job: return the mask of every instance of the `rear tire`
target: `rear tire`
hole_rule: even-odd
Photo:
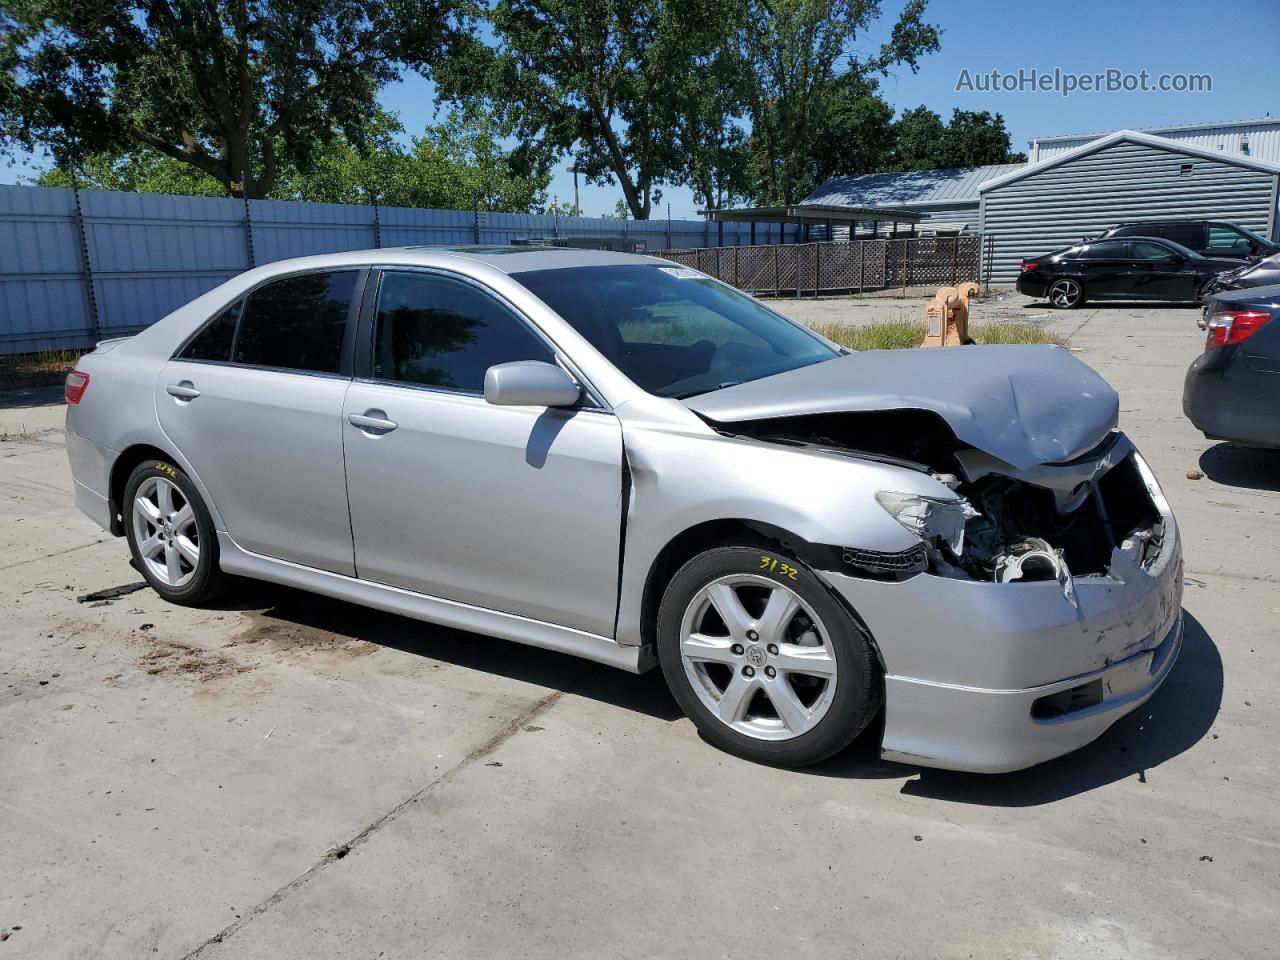
[[[126,483],[123,507],[126,534],[134,564],[154,590],[168,601],[183,605],[198,605],[215,596],[224,579],[219,567],[217,539],[212,519],[192,481],[179,467],[166,461],[149,460],[137,465]]]
[[[822,761],[850,744],[878,713],[882,697],[878,664],[868,636],[826,585],[798,560],[775,547],[741,543],[712,547],[685,563],[668,584],[658,615],[658,653],[666,681],[684,711],[707,741],[723,750],[752,761],[786,767],[799,767]]]
[[[1056,309],[1072,309],[1077,308],[1085,303],[1084,288],[1080,281],[1073,278],[1060,278],[1051,282],[1046,294],[1049,304]]]

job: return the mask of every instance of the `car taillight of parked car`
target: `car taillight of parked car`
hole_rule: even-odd
[[[1265,312],[1229,310],[1217,312],[1210,317],[1207,329],[1208,333],[1205,350],[1241,342],[1249,338],[1270,321],[1271,315]]]
[[[91,377],[86,373],[76,370],[72,370],[66,376],[64,388],[64,396],[67,404],[79,404],[86,390]]]
[[[1038,267],[1038,263],[1025,261],[1022,263],[1020,272],[1024,273],[1032,271]]]

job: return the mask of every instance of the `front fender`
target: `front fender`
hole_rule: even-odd
[[[946,486],[925,472],[852,456],[717,434],[624,423],[624,441],[631,478],[616,639],[623,644],[640,644],[644,588],[652,566],[665,546],[685,531],[709,521],[736,520],[771,525],[814,544],[898,553],[919,542],[879,506],[873,497],[877,491],[892,490],[938,497],[954,496]]]

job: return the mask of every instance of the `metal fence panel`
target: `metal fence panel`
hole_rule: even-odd
[[[795,245],[777,247],[779,241],[794,239],[794,229],[772,224],[720,223],[658,219],[639,221],[482,212],[122,193],[0,185],[0,353],[86,348],[99,338],[135,332],[247,268],[287,258],[346,250],[409,245],[544,242],[656,253],[679,259],[669,250],[723,246],[719,252],[686,261],[760,292],[773,292],[780,279],[776,261],[795,272]]]

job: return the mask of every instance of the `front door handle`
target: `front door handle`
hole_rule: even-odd
[[[368,433],[379,434],[389,433],[397,428],[398,424],[394,421],[386,418],[384,412],[380,410],[371,410],[363,414],[350,414],[347,419],[350,424]]]
[[[200,396],[200,391],[194,388],[191,382],[185,380],[177,384],[166,385],[165,389],[168,394],[180,400],[190,401]]]

